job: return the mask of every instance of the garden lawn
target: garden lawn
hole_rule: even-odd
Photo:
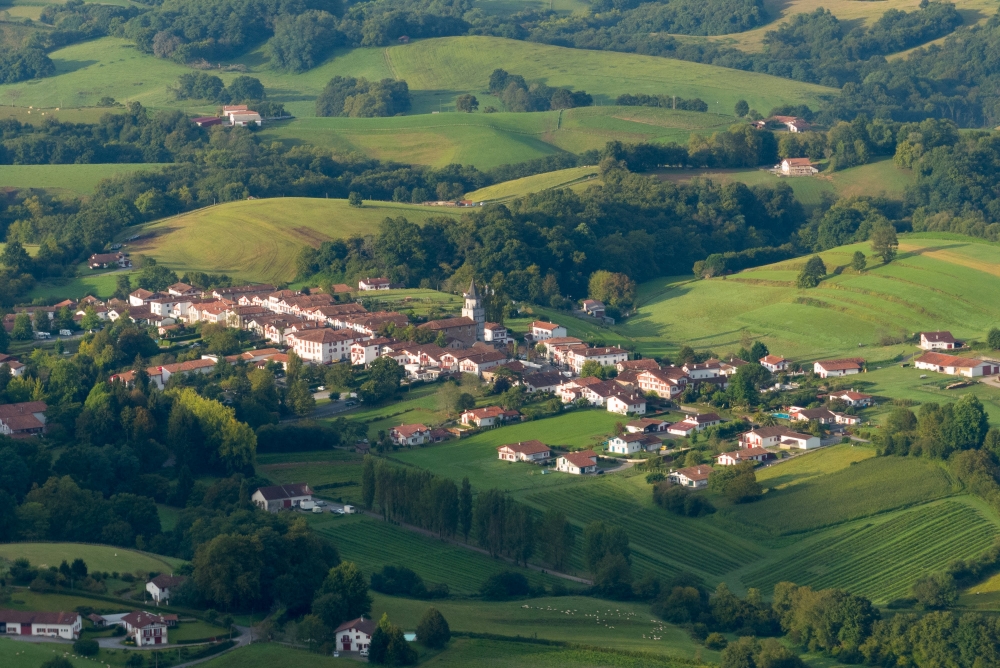
[[[428,607],[436,607],[449,623],[452,632],[467,633],[486,633],[512,637],[536,638],[622,650],[667,655],[689,662],[700,655],[705,662],[719,662],[719,653],[708,650],[693,641],[687,632],[675,626],[651,621],[648,603],[617,602],[579,596],[550,597],[502,602],[487,602],[479,600],[454,600],[422,601],[375,594],[372,617],[377,619],[386,611],[391,621],[407,631],[413,631]]]
[[[12,561],[18,558],[27,558],[33,567],[57,566],[64,560],[71,563],[75,558],[82,558],[87,564],[89,570],[121,573],[138,571],[155,572],[169,572],[186,562],[176,558],[150,554],[113,546],[73,543],[9,543],[0,545],[0,558]]]
[[[598,448],[613,430],[615,423],[623,420],[622,416],[602,410],[590,409],[568,412],[552,417],[487,430],[467,438],[453,439],[437,444],[397,451],[392,457],[459,481],[468,476],[474,489],[483,490],[494,487],[511,491],[533,490],[568,484],[589,483],[593,477],[578,477],[526,463],[503,462],[498,459],[497,448],[504,444],[536,439],[552,446],[568,447],[574,449]]]
[[[296,274],[295,259],[305,245],[317,247],[324,241],[355,235],[372,234],[384,218],[402,216],[419,225],[432,217],[456,217],[458,210],[383,202],[366,202],[362,208],[349,207],[346,200],[307,198],[274,198],[270,199],[236,201],[205,208],[152,223],[142,229],[143,238],[129,245],[130,252],[149,255],[178,272],[192,270],[227,274],[239,280],[280,282],[293,280]]]

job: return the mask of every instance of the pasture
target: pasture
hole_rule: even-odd
[[[513,570],[523,573],[533,585],[549,588],[558,581],[572,591],[578,586],[572,582],[513,565],[487,555],[428,536],[364,515],[336,516],[330,514],[309,522],[316,532],[332,541],[343,560],[355,562],[369,576],[386,565],[404,565],[415,571],[428,583],[446,583],[452,594],[469,595],[477,593],[482,583],[491,575],[504,570]]]
[[[85,268],[79,268],[81,273],[72,278],[49,278],[36,284],[29,294],[30,299],[54,297],[79,299],[89,294],[102,298],[110,298],[115,291],[118,272],[93,272]],[[134,279],[135,272],[123,272],[129,274]]]
[[[79,164],[27,165],[0,165],[0,188],[35,188],[48,190],[56,193],[63,192],[75,195],[91,195],[101,180],[120,174],[162,169],[162,164]]]
[[[640,285],[638,312],[614,331],[633,341],[644,355],[670,355],[685,344],[723,354],[737,349],[743,331],[765,342],[771,351],[798,361],[860,355],[870,362],[894,359],[898,354],[914,352],[913,345],[890,343],[919,331],[949,329],[961,340],[984,339],[986,331],[1000,319],[1000,245],[971,238],[928,233],[900,236],[900,255],[887,267],[871,257],[869,243],[852,244],[820,253],[832,275],[814,289],[795,289],[794,280],[807,258],[803,257],[704,281],[685,277],[662,278]],[[869,268],[861,275],[848,267],[855,249],[869,255]]]
[[[474,201],[501,201],[551,189],[570,187],[577,185],[584,187],[600,182],[597,178],[597,169],[593,166],[585,166],[554,171],[521,178],[489,186],[466,194],[464,198]]]
[[[205,208],[152,223],[143,227],[144,238],[130,244],[129,251],[153,256],[159,262],[179,272],[194,270],[227,274],[241,280],[283,282],[295,279],[295,258],[305,244],[317,247],[324,241],[356,234],[372,234],[384,218],[402,216],[419,225],[432,217],[457,217],[460,212],[455,209],[383,202],[366,201],[362,208],[350,207],[346,200],[307,198],[275,198],[271,199],[236,201]]]
[[[72,646],[49,642],[36,643],[18,641],[7,638],[0,638],[0,663],[6,668],[37,668],[47,661],[57,656],[62,656],[70,650]],[[92,668],[94,661],[80,657],[68,656],[64,657],[76,668]]]
[[[706,662],[717,663],[720,654],[700,646],[682,628],[653,621],[646,603],[617,602],[578,596],[551,597],[501,602],[486,602],[474,600],[419,601],[374,593],[373,618],[379,618],[384,611],[393,622],[406,630],[413,630],[428,607],[436,607],[448,621],[452,631],[462,633],[490,633],[510,637],[537,637],[542,639],[599,646],[606,648],[672,656],[690,662],[699,656]]]
[[[311,144],[328,148],[339,154],[357,153],[385,160],[442,167],[452,163],[469,164],[485,170],[504,164],[515,163],[563,151],[578,152],[601,149],[610,141],[687,143],[692,133],[707,134],[727,127],[735,121],[731,116],[653,108],[602,106],[533,113],[456,113],[452,110],[440,113],[369,119],[355,118],[298,118],[266,125],[261,135],[290,145]]]
[[[35,567],[58,566],[63,560],[70,562],[77,558],[83,559],[90,570],[125,573],[137,571],[154,572],[170,572],[185,562],[181,559],[139,552],[129,549],[110,546],[74,543],[0,543],[0,558],[10,561],[20,558],[25,558]]]
[[[651,56],[572,49],[493,37],[453,37],[421,40],[384,49],[371,47],[339,51],[318,67],[299,75],[270,70],[260,48],[239,61],[266,86],[269,99],[282,102],[295,117],[314,116],[314,100],[333,75],[365,76],[370,79],[395,78],[407,80],[414,97],[414,114],[453,110],[456,96],[474,92],[484,106],[498,102],[484,93],[490,73],[498,67],[553,86],[570,86],[593,94],[597,103],[606,105],[622,93],[665,93],[705,99],[713,110],[728,115],[737,99],[747,99],[754,108],[765,110],[782,103],[806,103],[815,107],[821,96],[832,95],[835,90],[760,74]],[[137,101],[150,108],[179,108],[190,114],[212,112],[216,106],[202,101],[176,101],[168,90],[182,73],[192,72],[190,68],[139,52],[125,39],[107,37],[62,48],[51,53],[58,75],[48,79],[0,86],[0,101],[12,100],[9,91],[19,91],[18,105],[50,108],[89,107],[106,95],[120,102]],[[227,83],[241,73],[224,71],[218,75]]]

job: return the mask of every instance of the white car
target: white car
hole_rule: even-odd
[[[311,512],[315,514],[316,513],[322,513],[323,509],[322,508],[318,506],[314,506]]]
[[[363,648],[359,651],[359,655],[362,657],[367,657],[369,653],[369,652],[368,648]]]
[[[331,512],[337,514],[342,514],[340,515],[346,514],[343,508],[331,508]]]

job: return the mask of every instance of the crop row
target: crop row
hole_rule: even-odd
[[[972,557],[988,547],[1000,531],[976,510],[959,502],[949,502],[910,511],[888,521],[855,532],[847,531],[830,540],[811,545],[787,557],[776,568],[773,564],[749,574],[744,578],[747,585],[769,590],[779,581],[791,581],[820,588],[839,587],[882,601],[905,595],[914,581],[924,574],[938,570],[954,559]]]

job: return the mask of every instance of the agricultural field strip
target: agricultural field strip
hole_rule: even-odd
[[[744,584],[769,590],[779,581],[788,580],[820,587],[850,586],[852,590],[874,596],[882,600],[905,593],[914,578],[904,579],[918,566],[941,567],[952,559],[969,555],[970,548],[979,552],[990,545],[1000,529],[976,509],[960,501],[943,501],[914,508],[883,522],[869,523],[859,530],[849,527],[832,536],[821,539],[743,576]],[[859,579],[857,573],[871,573]],[[884,567],[891,562],[892,568]]]

